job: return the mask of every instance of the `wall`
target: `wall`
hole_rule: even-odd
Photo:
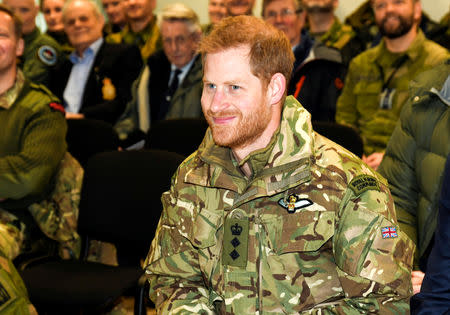
[[[182,2],[189,6],[197,12],[202,23],[207,23],[208,21],[207,8],[208,0],[157,0],[157,12],[167,4],[177,2]],[[450,4],[450,0],[421,0],[424,11],[434,20],[439,21],[444,14],[449,11]],[[366,0],[341,0],[336,15],[342,20]],[[260,16],[261,12],[261,6],[262,0],[256,0],[256,4],[254,10],[254,15]]]

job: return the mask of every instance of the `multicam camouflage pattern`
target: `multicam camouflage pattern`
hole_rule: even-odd
[[[374,312],[385,314],[405,314],[409,312],[408,298],[411,293],[410,273],[414,249],[412,241],[398,228],[393,203],[385,180],[359,160],[356,156],[312,130],[309,113],[291,96],[286,99],[280,130],[273,138],[273,146],[261,171],[248,181],[231,160],[230,149],[214,145],[210,130],[197,151],[184,161],[173,178],[171,189],[162,196],[164,210],[145,265],[150,285],[150,295],[160,314],[291,314],[296,313],[325,314],[355,314]],[[224,264],[224,243],[231,241],[237,252],[247,256],[244,266],[236,266],[232,263]],[[247,228],[238,222],[247,222],[249,233],[239,240],[244,244],[229,239],[224,228],[231,219],[234,232],[243,231]],[[356,185],[351,189],[348,184],[357,176],[375,179],[376,185],[366,190]],[[398,237],[383,239],[381,231],[385,227],[396,227]],[[295,204],[289,210],[281,204]],[[247,248],[247,253],[240,250],[242,245]]]
[[[383,41],[375,47],[366,51],[355,58],[351,62],[342,93],[337,102],[336,118],[337,122],[355,127],[360,133],[364,142],[364,152],[368,155],[374,152],[380,152],[384,151],[397,122],[403,105],[409,96],[409,82],[420,73],[444,61],[450,55],[446,49],[433,42],[426,39],[421,30],[417,36],[405,54],[394,54],[388,51]],[[384,83],[394,73],[388,87],[395,90],[391,109],[381,109],[379,105]],[[395,63],[406,54],[408,59],[396,70]]]
[[[158,26],[156,22],[156,18],[153,18],[153,21],[146,27],[141,31],[136,33],[132,31],[129,25],[127,25],[123,28],[121,32],[111,34],[106,37],[106,41],[109,43],[121,43],[133,45],[137,45],[140,49],[142,58],[145,63],[149,56],[162,47],[162,43],[160,35],[160,31]]]
[[[81,240],[77,232],[77,226],[80,197],[83,175],[83,169],[75,158],[74,158],[67,152],[64,158],[61,162],[56,178],[55,187],[50,196],[46,200],[30,205],[28,209],[34,218],[43,233],[49,238],[59,242],[59,253],[62,258],[78,258],[80,253],[81,244]]]
[[[18,220],[17,217],[5,210],[0,208],[0,314],[35,314],[34,308],[29,302],[26,288],[12,261],[16,257],[19,255],[25,236],[25,225]]]

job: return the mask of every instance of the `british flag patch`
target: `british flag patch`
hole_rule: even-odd
[[[398,237],[397,231],[396,228],[397,227],[391,226],[387,227],[385,227],[381,228],[382,236],[383,239],[390,238],[394,238]]]

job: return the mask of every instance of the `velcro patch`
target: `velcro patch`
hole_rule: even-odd
[[[65,110],[63,106],[59,103],[55,102],[51,102],[50,104],[49,102],[49,107],[53,110],[58,111],[64,114],[65,116]]]
[[[368,190],[376,190],[380,191],[380,189],[378,181],[375,177],[368,175],[366,175],[362,174],[364,175],[359,175],[352,179],[352,180],[349,184],[349,186],[357,196]]]
[[[57,54],[56,50],[53,47],[46,45],[40,47],[37,53],[40,60],[45,64],[49,66],[52,66],[56,64],[57,60]]]

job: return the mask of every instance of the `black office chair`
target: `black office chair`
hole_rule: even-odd
[[[66,314],[83,311],[84,313],[97,314],[102,310],[108,309],[118,297],[135,291],[135,314],[145,314],[143,286],[143,270],[139,263],[146,255],[155,232],[162,208],[160,198],[163,191],[169,190],[171,177],[184,157],[175,153],[156,150],[108,152],[95,155],[87,162],[81,195],[79,223],[78,228],[85,245],[80,260],[47,260],[27,265],[24,270],[18,269],[28,290],[31,302],[35,305],[39,313]],[[117,248],[119,266],[112,266],[99,263],[86,261],[87,249],[90,240],[97,240],[120,244]],[[121,251],[124,247],[129,250]]]
[[[145,148],[158,149],[176,152],[185,156],[188,156],[196,150],[202,141],[208,126],[208,124],[204,118],[185,118],[181,119],[171,119],[154,122],[147,134]]]
[[[360,157],[362,157],[363,153],[363,142],[361,137],[356,130],[351,127],[332,122],[312,121],[313,130],[320,134],[333,141]]]
[[[68,119],[67,122],[68,128],[66,137],[66,141],[68,145],[68,150],[80,163],[84,167],[85,167],[89,158],[97,153],[117,150],[119,146],[118,136],[111,124],[103,121],[91,119]]]

